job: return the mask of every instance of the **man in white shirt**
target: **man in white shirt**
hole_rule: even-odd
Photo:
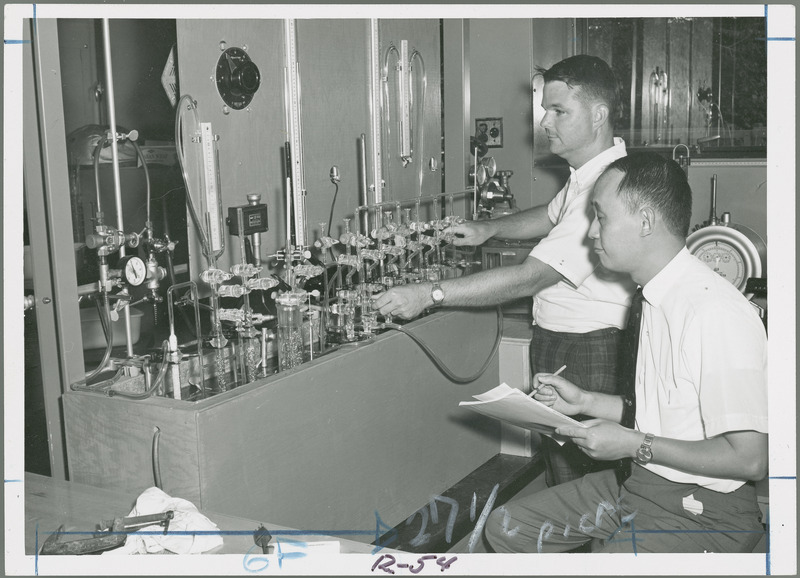
[[[460,306],[481,306],[494,305],[533,295],[533,336],[530,354],[532,372],[552,371],[566,364],[565,377],[589,390],[617,393],[616,366],[620,329],[624,326],[634,286],[627,277],[598,268],[599,261],[585,240],[592,214],[588,199],[597,178],[608,164],[626,154],[624,141],[613,136],[613,122],[619,106],[618,87],[612,71],[602,59],[578,54],[541,71],[545,82],[542,105],[546,112],[540,124],[547,132],[551,152],[565,159],[570,164],[570,179],[550,203],[500,218],[466,223],[451,228],[457,245],[479,245],[491,237],[520,240],[542,238],[523,263],[476,273],[465,277],[424,284],[395,287],[376,297],[375,304],[382,313],[411,319],[433,305]],[[593,461],[571,444],[561,447],[548,439],[543,442],[548,486],[562,483],[610,465]]]
[[[596,418],[582,423],[587,427],[559,428],[556,432],[571,439],[586,454],[601,460],[634,459],[628,479],[619,480],[612,471],[604,471],[512,501],[494,511],[487,521],[486,536],[495,552],[564,552],[597,538],[603,552],[749,552],[764,534],[754,488],[748,481],[758,481],[767,474],[768,452],[767,405],[767,345],[765,329],[756,312],[739,291],[688,252],[685,245],[691,214],[691,191],[682,169],[674,162],[650,153],[630,156],[614,161],[598,180],[591,199],[596,215],[588,234],[605,268],[629,274],[644,291],[635,370],[632,376],[635,428],[621,427],[625,405],[622,396],[585,391],[565,379],[548,375],[535,375],[536,399],[568,415],[583,414]]]

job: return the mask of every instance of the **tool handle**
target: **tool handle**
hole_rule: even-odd
[[[168,527],[169,523],[174,517],[174,511],[170,510],[165,512],[153,514],[131,517],[116,518],[112,520],[104,522],[102,528],[122,532],[135,531],[136,529],[156,524]]]

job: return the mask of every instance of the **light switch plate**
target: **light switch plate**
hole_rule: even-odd
[[[498,148],[503,146],[503,120],[499,117],[493,118],[484,118],[475,120],[475,134],[478,139],[484,142],[488,148]],[[486,140],[482,139],[485,134]]]

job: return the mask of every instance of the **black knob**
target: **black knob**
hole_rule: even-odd
[[[230,83],[231,93],[238,95],[251,94],[256,92],[260,85],[260,73],[257,66],[251,61],[243,63],[239,66],[231,73]]]
[[[241,110],[249,105],[260,85],[260,71],[243,49],[233,47],[226,50],[220,57],[217,63],[216,82],[219,93],[226,105],[235,110]]]

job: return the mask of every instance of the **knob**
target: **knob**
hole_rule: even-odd
[[[251,62],[245,62],[231,73],[230,82],[231,92],[236,95],[239,96],[256,92],[260,85],[260,73],[257,66]]]

